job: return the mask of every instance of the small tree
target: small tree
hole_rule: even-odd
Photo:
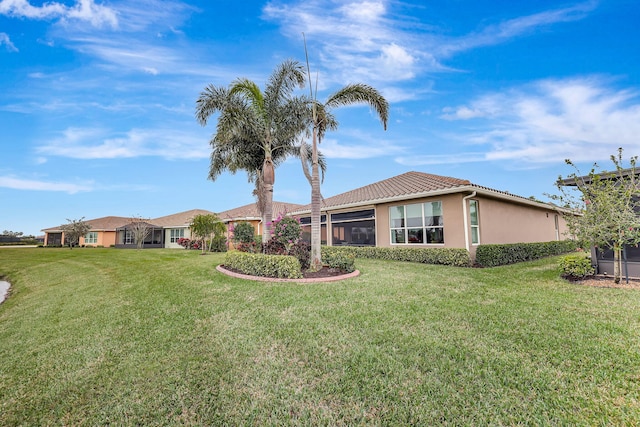
[[[211,251],[214,239],[225,232],[226,228],[217,215],[213,214],[201,214],[194,217],[190,225],[191,231],[193,235],[201,240],[202,252],[204,254],[206,250]],[[206,241],[209,237],[209,247],[207,248]]]
[[[618,154],[610,156],[616,170],[609,172],[596,170],[600,167],[595,163],[588,175],[582,175],[577,167],[570,159],[565,162],[576,170],[565,179],[559,178],[557,185],[562,195],[552,197],[582,215],[565,215],[569,231],[576,237],[597,247],[612,249],[614,254],[614,283],[619,283],[621,275],[621,251],[625,245],[637,245],[640,241],[640,222],[638,218],[640,211],[640,182],[637,175],[636,166],[637,156],[630,158],[630,168],[623,168],[622,148],[618,148]]]
[[[144,218],[137,216],[139,217],[132,217],[130,225],[128,226],[129,230],[132,234],[135,243],[138,249],[142,249],[145,241],[151,231],[151,227],[149,223],[148,224],[149,219]]]
[[[71,250],[78,242],[80,237],[85,235],[92,227],[84,221],[84,217],[77,220],[75,219],[67,219],[68,223],[61,226],[61,230],[65,233],[65,239]]]
[[[233,232],[232,242],[233,240],[235,249],[245,252],[252,252],[252,253],[256,251],[256,239],[254,227],[248,222],[244,221],[237,224],[229,230]]]

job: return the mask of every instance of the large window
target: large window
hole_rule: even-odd
[[[88,232],[85,236],[85,244],[97,244],[98,242],[98,232]]]
[[[173,243],[177,243],[180,238],[184,238],[184,229],[180,228],[182,229],[171,229],[170,232],[170,242]]]
[[[471,244],[479,244],[480,242],[479,218],[478,211],[478,200],[470,200],[469,204],[470,212],[471,237]]]
[[[364,246],[375,246],[376,242],[375,229],[375,209],[368,209],[366,210],[356,211],[332,214],[331,217],[332,243],[334,246],[341,245]]]
[[[390,231],[392,244],[444,244],[444,227],[441,201],[415,204],[395,206],[390,208]]]

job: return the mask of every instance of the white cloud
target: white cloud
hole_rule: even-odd
[[[361,140],[356,142],[341,143],[334,139],[325,138],[319,146],[319,149],[326,158],[347,159],[364,159],[387,156],[400,152],[402,148],[396,145],[383,141],[373,141],[373,138],[365,138],[363,134],[359,137],[352,139]]]
[[[41,145],[37,149],[38,154],[45,156],[55,156],[82,159],[104,159],[127,158],[146,156],[156,156],[168,159],[196,159],[207,158],[210,154],[210,150],[206,140],[199,135],[195,135],[169,129],[133,129],[123,134],[117,135],[110,135],[104,130],[92,129],[68,128],[57,138],[46,144]]]
[[[540,81],[529,86],[512,89],[505,93],[488,95],[465,106],[454,107],[443,117],[451,120],[476,119],[481,121],[475,130],[459,136],[472,144],[487,146],[486,160],[510,160],[537,163],[562,162],[566,157],[578,162],[606,159],[620,147],[633,154],[640,154],[640,141],[637,137],[640,133],[640,93],[631,90],[615,89],[599,78],[577,78],[573,79]]]
[[[18,50],[14,44],[11,41],[9,37],[6,33],[2,32],[0,32],[0,46],[5,44],[6,49],[11,52],[18,52]]]
[[[542,27],[584,18],[597,4],[596,0],[591,0],[571,6],[509,19],[495,25],[485,26],[461,36],[451,36],[444,30],[416,20],[413,16],[399,15],[401,8],[409,6],[400,2],[379,1],[347,1],[307,0],[295,2],[282,2],[274,0],[263,8],[264,18],[279,23],[284,33],[290,37],[299,39],[302,32],[306,34],[311,59],[330,71],[329,75],[341,83],[357,80],[372,82],[396,82],[409,80],[424,72],[452,71],[443,62],[458,52],[506,42],[514,38],[532,33]]]
[[[26,0],[0,0],[0,14],[12,17],[44,20],[57,18],[63,21],[77,20],[88,22],[95,27],[102,27],[105,23],[115,29],[118,25],[117,13],[111,8],[96,3],[92,0],[78,0],[74,6],[70,7],[58,2],[45,3],[40,6],[33,6]]]
[[[522,35],[530,33],[541,27],[549,26],[553,24],[578,20],[583,18],[596,7],[598,2],[595,0],[590,0],[568,7],[545,11],[530,15],[519,17],[504,21],[497,25],[491,25],[462,37],[447,39],[439,46],[439,56],[448,56],[456,52],[469,50],[482,46],[486,46],[498,44]]]
[[[18,190],[45,191],[65,192],[71,194],[79,192],[91,191],[92,187],[91,183],[83,184],[79,184],[55,182],[17,178],[12,176],[0,176],[0,187],[8,188]]]
[[[477,152],[467,152],[463,153],[446,154],[436,155],[426,155],[404,156],[397,157],[393,160],[398,163],[407,166],[420,166],[429,165],[452,164],[459,164],[477,162],[486,161],[487,157],[485,153]]]

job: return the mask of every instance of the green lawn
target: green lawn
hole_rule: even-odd
[[[584,287],[559,280],[557,258],[493,269],[464,269],[387,261],[357,260],[358,278],[326,284],[262,283],[230,278],[214,271],[223,255],[177,250],[55,249],[0,249],[0,274],[13,283],[11,295],[0,307],[0,425],[520,425],[640,425],[640,291]]]

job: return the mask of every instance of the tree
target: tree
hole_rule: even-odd
[[[22,237],[24,233],[22,232],[16,232],[8,230],[4,230],[1,234],[6,236],[20,238],[18,237]]]
[[[308,166],[309,148],[306,144],[302,146],[305,156],[301,156],[304,173],[311,186],[311,254],[310,269],[315,270],[322,268],[321,251],[321,197],[320,185],[318,144],[320,144],[327,130],[334,130],[338,129],[338,123],[332,113],[333,109],[342,106],[364,103],[369,105],[376,113],[386,131],[388,119],[389,105],[386,99],[374,88],[368,85],[359,83],[346,85],[341,89],[329,96],[323,104],[316,101],[317,89],[315,94],[309,79],[309,81],[312,103],[311,102],[312,128],[312,140],[310,157],[311,171]],[[307,57],[307,68],[309,63]]]
[[[224,234],[226,227],[216,214],[201,214],[194,217],[191,222],[190,227],[192,234],[201,240],[202,252],[204,254],[206,250],[211,251],[214,239]],[[206,248],[206,241],[209,237],[209,248]]]
[[[582,175],[577,167],[571,160],[567,159],[566,163],[574,168],[575,172],[564,179],[560,177],[556,184],[562,194],[552,198],[582,215],[565,215],[570,232],[579,239],[598,247],[612,249],[614,254],[614,282],[619,283],[622,269],[621,254],[624,245],[637,245],[640,241],[640,226],[638,216],[640,212],[640,183],[636,169],[637,156],[630,158],[630,168],[623,168],[622,147],[617,154],[610,157],[615,167],[614,171],[599,171],[598,165],[594,164],[588,175]]]
[[[64,233],[66,241],[71,249],[78,243],[80,237],[86,235],[91,228],[91,226],[84,221],[84,217],[77,220],[75,219],[67,219],[68,223],[61,226],[60,228]]]
[[[307,100],[303,97],[293,96],[293,90],[297,87],[303,87],[305,80],[304,69],[298,62],[289,60],[278,66],[269,78],[263,92],[254,81],[243,78],[237,79],[228,88],[209,85],[200,95],[196,104],[196,118],[201,125],[205,126],[212,115],[219,113],[215,136],[209,141],[212,148],[209,179],[214,180],[223,172],[227,170],[234,173],[240,169],[246,171],[249,179],[255,186],[254,194],[265,225],[263,229],[263,241],[268,241],[271,236],[273,189],[275,181],[275,167],[288,157],[296,154],[295,140],[305,130],[308,119]]]
[[[140,217],[132,217],[131,222],[127,228],[132,234],[135,243],[138,249],[142,249],[145,241],[151,231],[152,226],[148,223],[149,219]]]

